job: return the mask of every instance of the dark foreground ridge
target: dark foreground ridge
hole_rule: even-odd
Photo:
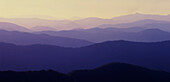
[[[170,41],[169,41],[150,43],[134,42],[124,41],[112,41],[108,42],[100,43],[89,46],[78,48],[67,48],[54,46],[46,45],[41,45],[23,46],[19,46],[6,43],[0,43],[0,71],[12,70],[17,71],[41,70],[43,69],[46,70],[50,69],[61,72],[69,72],[73,70],[80,69],[90,69],[95,68],[104,64],[106,64],[112,62],[119,62],[132,64],[157,70],[163,70],[169,72],[170,72],[170,59],[169,61],[170,55],[170,50],[169,52],[170,46]]]
[[[38,71],[20,72],[7,71],[5,72],[0,72],[0,82],[170,82],[170,73],[160,71],[156,71],[145,68],[139,66],[127,64],[121,63],[112,63],[90,70],[77,70],[72,72],[68,74],[64,74],[50,70],[46,71]]]
[[[20,72],[8,71],[4,72],[0,72],[0,82],[74,82],[72,78],[64,74],[50,70],[46,71],[36,71]]]

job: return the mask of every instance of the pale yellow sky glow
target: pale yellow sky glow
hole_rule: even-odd
[[[90,17],[110,18],[113,17],[123,15],[135,13],[137,12],[151,14],[164,14],[162,15],[170,14],[170,0],[0,0],[0,17],[6,17],[10,18],[11,17],[20,17],[18,18],[27,17],[49,17],[62,18],[67,19],[79,17],[81,18]]]

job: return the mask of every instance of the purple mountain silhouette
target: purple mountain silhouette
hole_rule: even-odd
[[[78,69],[94,68],[99,66],[105,64],[112,62],[119,62],[132,64],[139,65],[145,67],[152,68],[150,69],[164,70],[169,72],[170,70],[170,65],[169,67],[170,59],[169,61],[170,53],[169,51],[170,47],[170,41],[161,42],[147,43],[138,42],[118,41],[108,41],[110,42],[99,43],[89,46],[78,48],[64,48],[55,46],[45,45],[40,45],[22,46],[18,46],[11,44],[4,43],[0,43],[0,70],[18,70],[16,71],[31,70],[50,69],[67,72],[70,72],[71,70]]]
[[[91,42],[83,40],[70,38],[62,37],[52,36],[44,34],[34,34],[25,32],[11,31],[0,30],[0,42],[13,43],[13,44],[22,45],[26,45],[41,44],[55,45],[59,46],[68,47],[77,47],[86,46],[92,44]]]
[[[161,41],[170,40],[170,33],[168,32],[157,29],[145,29],[147,30],[140,28],[136,29],[138,27],[134,28],[126,28],[122,29],[110,28],[101,29],[103,28],[97,28],[82,30],[77,30],[61,31],[45,31],[39,32],[40,34],[43,33],[48,34],[53,36],[57,36],[68,37],[73,38],[82,39],[94,42],[101,42],[105,41],[122,40],[135,41],[144,42],[152,42]],[[134,31],[136,30],[140,30],[137,32],[132,32],[130,31]]]
[[[105,25],[112,24],[116,25],[114,24],[130,23],[141,20],[149,19],[156,20],[166,21],[170,21],[170,15],[157,15],[143,14],[138,13],[134,14],[128,15],[116,17],[109,19],[105,19],[94,17],[87,18],[76,20],[50,20],[34,18],[19,18],[9,19],[1,18],[0,21],[9,22],[24,26],[24,27],[31,28],[39,26],[46,27],[50,27],[54,28],[58,30],[68,30],[72,29],[83,28],[87,29],[88,28],[92,28],[96,27],[100,25],[107,24]],[[42,30],[44,29],[39,29]]]
[[[14,31],[22,31],[26,32],[30,31],[30,30],[26,28],[12,23],[4,22],[0,22],[0,28],[1,30]]]
[[[170,80],[169,77],[170,77],[170,73],[165,73],[167,72],[153,70],[138,66],[129,64],[121,63],[109,63],[111,64],[107,64],[97,68],[92,69],[76,70],[70,73],[71,76],[72,74],[72,77],[76,78],[76,81],[79,82],[106,82],[104,81],[111,82],[148,82],[146,81],[153,82],[158,82],[156,81],[161,82],[161,81],[168,82]]]
[[[37,26],[30,29],[33,31],[57,31],[57,29],[52,27],[41,26]]]

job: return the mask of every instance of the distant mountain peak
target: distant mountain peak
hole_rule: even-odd
[[[150,21],[148,22],[152,21],[155,22],[157,20],[149,19],[146,19],[142,20],[139,21],[143,21],[147,22]]]
[[[144,33],[149,32],[154,33],[152,32],[157,33],[163,32],[164,34],[165,32],[165,31],[155,28],[151,29],[147,29],[140,32],[146,32]],[[167,31],[166,33],[168,33]]]
[[[112,69],[116,70],[125,69],[126,71],[128,67],[129,69],[128,70],[131,70],[135,68],[136,69],[141,69],[141,70],[145,69],[145,68],[138,66],[130,64],[123,63],[115,62],[116,63],[112,63],[106,64],[100,67],[96,68],[96,70],[100,70],[104,71],[105,69],[105,71],[114,70]]]
[[[137,12],[134,14],[131,15],[145,15],[145,14],[138,12]]]
[[[22,31],[26,32],[30,31],[30,30],[22,26],[19,26],[19,25],[7,22],[0,22],[0,29],[4,30],[13,31]]]
[[[127,65],[131,65],[132,64],[127,64],[118,62],[114,62],[112,63],[106,64],[102,66],[98,67],[101,68],[113,67],[114,66],[115,67]]]
[[[142,14],[138,12],[137,12],[134,14]]]

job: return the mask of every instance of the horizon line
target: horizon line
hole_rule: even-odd
[[[105,19],[111,19],[124,16],[133,15],[154,15],[165,16],[169,16],[170,14],[153,14],[145,13],[138,12],[134,13],[122,15],[110,17],[96,17],[98,16],[94,17],[96,16],[82,17],[77,17],[63,18],[59,18],[51,16],[41,15],[25,15],[25,17],[0,17],[0,19],[38,19],[51,20],[70,20],[71,21],[85,19],[92,18]],[[45,17],[39,17],[41,16],[47,16]]]

